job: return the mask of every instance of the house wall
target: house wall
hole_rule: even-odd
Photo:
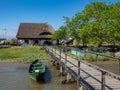
[[[36,43],[36,41],[32,39],[28,39],[27,38],[28,42],[24,42],[27,40],[22,39],[20,40],[18,41],[20,41],[22,45],[33,45],[37,44],[40,45],[44,45],[44,44],[46,41],[51,42],[52,45],[56,45],[57,41],[56,40],[52,41],[53,40],[49,40],[41,39],[43,40],[38,40],[38,43]]]
[[[29,43],[27,44],[33,44],[35,42],[33,40],[29,40]]]
[[[46,40],[39,40],[39,45],[43,45]]]

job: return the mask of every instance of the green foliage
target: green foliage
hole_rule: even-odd
[[[64,17],[63,17],[65,21],[65,26],[64,30],[63,28],[61,29],[65,32],[66,31],[68,36],[76,39],[77,41],[77,43],[83,43],[83,45],[90,44],[98,45],[102,45],[104,43],[115,43],[120,41],[120,18],[120,2],[113,3],[111,4],[107,4],[104,2],[93,2],[91,3],[86,5],[83,11],[81,12],[77,12],[72,18]],[[62,36],[58,38],[61,39],[62,37],[66,38],[66,36],[58,29],[59,34],[57,34],[57,36],[61,35]]]
[[[53,40],[59,40],[62,41],[60,40],[65,39],[69,37],[69,31],[68,31],[66,26],[62,26],[56,31],[55,32],[52,37]]]
[[[15,47],[3,48],[0,48],[0,60],[11,60],[22,61],[26,61],[24,62],[28,61],[32,61],[36,59],[37,58],[42,59],[40,60],[47,59],[49,58],[49,56],[47,55],[46,54],[44,49],[41,48],[43,47],[33,46],[17,47],[19,46]]]

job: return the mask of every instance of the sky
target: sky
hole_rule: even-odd
[[[70,18],[76,13],[82,11],[84,9],[85,5],[90,3],[93,2],[102,1],[100,2],[113,3],[119,1],[120,1],[120,0],[0,0],[0,38],[4,38],[6,37],[8,39],[16,38],[16,36],[19,26],[21,22],[24,23],[46,23],[46,22],[50,24],[56,31],[60,26],[64,25],[65,20],[64,22],[63,16],[66,16]]]

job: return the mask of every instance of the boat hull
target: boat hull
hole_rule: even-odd
[[[29,74],[30,78],[36,81],[39,81],[44,79],[45,69],[45,65],[39,60],[34,60],[36,61],[32,62],[29,68]]]

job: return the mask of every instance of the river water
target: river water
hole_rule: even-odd
[[[76,82],[68,84],[61,84],[61,81],[65,79],[67,77],[63,76],[65,77],[61,76],[59,76],[59,70],[56,69],[54,65],[53,67],[47,60],[47,64],[45,60],[46,67],[45,82],[40,82],[38,83],[29,78],[28,72],[29,64],[26,64],[22,65],[24,64],[14,63],[8,63],[10,62],[2,63],[0,61],[0,90],[77,90],[77,86]]]

